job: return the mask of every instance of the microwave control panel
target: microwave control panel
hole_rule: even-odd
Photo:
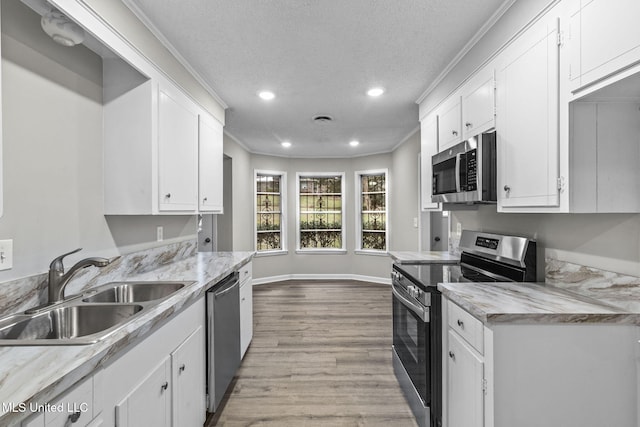
[[[474,149],[469,151],[464,154],[466,166],[466,180],[465,191],[477,191],[477,151],[478,150]]]

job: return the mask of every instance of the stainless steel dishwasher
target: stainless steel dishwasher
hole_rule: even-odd
[[[234,272],[223,279],[207,291],[207,368],[208,412],[216,411],[227,389],[239,367],[241,360],[240,331],[239,272]]]

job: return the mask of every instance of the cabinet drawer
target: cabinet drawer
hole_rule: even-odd
[[[239,280],[241,284],[245,282],[248,279],[252,277],[252,263],[250,262],[239,268],[241,269],[238,271],[240,272],[240,276]]]
[[[480,353],[483,354],[483,326],[482,322],[454,303],[448,300],[448,324],[451,329],[455,331],[475,349]]]
[[[73,388],[60,398],[50,404],[49,408],[45,410],[45,427],[62,427],[67,425],[68,421],[72,422],[71,425],[80,427],[89,425],[93,418],[93,379],[92,377],[85,380]]]

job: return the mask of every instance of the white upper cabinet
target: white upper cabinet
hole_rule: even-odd
[[[559,205],[559,138],[558,125],[559,103],[559,70],[558,19],[547,14],[512,43],[502,54],[498,62],[497,81],[496,120],[498,160],[498,210],[513,207],[550,207]]]
[[[467,139],[495,127],[495,84],[494,71],[492,67],[485,67],[470,79],[464,86],[462,90],[462,125],[463,139]]]
[[[462,141],[461,120],[461,103],[459,93],[448,98],[442,105],[438,111],[438,150],[441,151],[454,145]]]
[[[159,211],[174,211],[193,212],[197,211],[198,189],[198,110],[195,104],[176,88],[162,85],[159,88],[159,114],[158,131],[159,165],[158,171],[159,181]]]
[[[199,120],[199,208],[200,212],[214,213],[223,213],[223,126],[215,118],[205,115],[200,115]]]
[[[437,116],[433,114],[421,119],[421,172],[421,208],[423,211],[436,210],[440,210],[440,204],[431,201],[432,193],[432,156],[438,153],[438,135]]]
[[[222,213],[222,124],[208,114],[181,90],[164,79],[148,79],[118,58],[104,59],[104,210],[107,215],[191,214],[199,212]]]
[[[574,9],[571,14],[569,41],[570,47],[570,78],[572,92],[608,77],[629,66],[640,61],[640,30],[638,24],[638,20],[640,16],[640,2],[636,0],[573,0]]]

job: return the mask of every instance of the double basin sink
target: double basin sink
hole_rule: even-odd
[[[68,299],[61,303],[42,308],[31,313],[16,314],[0,319],[0,346],[33,345],[72,345],[91,344],[99,341],[124,326],[138,314],[160,303],[193,282],[114,282],[99,287],[80,295]]]

